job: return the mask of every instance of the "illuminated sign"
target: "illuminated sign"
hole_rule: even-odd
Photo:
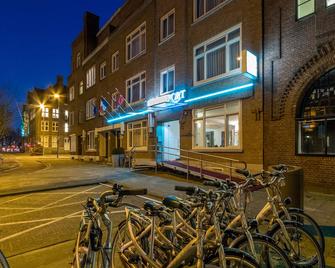
[[[253,87],[254,84],[253,83],[249,83],[249,84],[234,87],[222,90],[212,93],[204,95],[198,97],[192,98],[185,100],[185,103],[188,103],[200,100],[207,99],[211,97],[222,95],[233,92],[239,91],[244,89]]]
[[[176,104],[180,102],[181,100],[185,99],[185,94],[186,90],[182,90],[173,93],[153,98],[147,101],[147,106],[150,107],[151,107],[163,104]]]
[[[120,116],[113,118],[107,120],[107,123],[113,123],[122,121],[126,119],[127,119],[140,115],[144,115],[149,113],[153,111],[149,109],[147,110],[146,110],[138,112],[130,112],[122,116]]]
[[[243,73],[250,78],[255,79],[258,77],[258,71],[257,56],[250,52],[251,51],[243,50],[242,53],[242,73]]]

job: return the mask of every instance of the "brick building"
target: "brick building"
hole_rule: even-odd
[[[335,0],[316,1],[312,0],[301,1],[297,0],[270,0],[264,2],[264,99],[265,103],[264,126],[264,138],[265,166],[282,162],[304,167],[306,181],[311,183],[334,184],[335,125]]]
[[[23,108],[23,122],[22,135],[24,138],[26,145],[33,150],[37,147],[43,147],[43,152],[47,154],[53,153],[57,153],[57,148],[59,149],[58,153],[69,153],[70,146],[68,134],[69,129],[68,125],[67,96],[66,87],[63,83],[63,78],[59,75],[55,84],[45,89],[35,88],[28,92],[27,97],[27,101]]]
[[[135,149],[139,158],[153,158],[152,146],[158,144],[164,146],[163,160],[172,160],[178,157],[182,149],[213,154],[242,160],[257,168],[261,168],[263,163],[262,80],[262,67],[259,58],[262,52],[262,10],[260,1],[237,0],[233,1],[175,0],[128,0],[109,20],[103,27],[99,28],[99,19],[95,14],[85,13],[83,30],[72,43],[72,72],[69,78],[69,115],[71,152],[75,157],[99,160],[109,160],[114,148],[122,147],[126,150]]]

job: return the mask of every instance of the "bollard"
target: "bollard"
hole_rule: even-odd
[[[294,207],[302,209],[304,208],[304,177],[303,170],[301,167],[293,166],[288,166],[288,171],[284,174],[286,178],[285,181],[285,186],[281,187],[282,199],[283,200],[288,197],[292,198],[292,203],[288,206],[290,207]]]

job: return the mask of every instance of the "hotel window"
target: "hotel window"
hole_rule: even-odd
[[[140,101],[144,99],[145,99],[146,81],[146,73],[144,72],[141,73],[131,78],[126,81],[127,95],[127,101],[130,103],[132,103]]]
[[[112,56],[112,72],[114,72],[118,70],[119,68],[119,51],[115,52]]]
[[[64,113],[64,118],[66,122],[69,118],[69,114],[68,110],[65,110]]]
[[[82,95],[84,91],[84,85],[83,81],[80,81],[79,88],[79,95]]]
[[[299,19],[311,14],[313,14],[315,11],[315,0],[296,0],[297,6],[297,18]]]
[[[41,145],[44,147],[49,147],[49,136],[42,136],[40,137],[41,143]]]
[[[75,93],[75,89],[74,86],[71,86],[69,89],[69,99],[70,101],[74,100]]]
[[[76,67],[79,68],[81,65],[81,54],[79,53],[77,53],[76,63]]]
[[[162,42],[166,40],[170,37],[174,35],[175,31],[175,11],[174,9],[172,10],[161,18],[160,21],[160,41]]]
[[[141,25],[130,34],[127,36],[126,41],[126,60],[127,62],[140,55],[145,52],[146,46],[146,24],[145,22]]]
[[[94,98],[91,99],[86,102],[86,120],[87,120],[91,119],[95,117],[96,107],[95,105],[96,99]]]
[[[74,112],[70,112],[69,115],[69,125],[72,126],[74,125]]]
[[[199,45],[194,48],[194,79],[196,83],[210,81],[220,78],[233,73],[240,70],[240,57],[241,53],[240,40],[240,27],[234,27],[234,28],[219,35]]]
[[[58,132],[58,122],[52,122],[52,132]]]
[[[297,120],[298,137],[297,138],[297,150],[298,154],[315,155],[326,155],[331,156],[335,155],[335,69],[333,69],[315,81],[307,91],[302,101],[299,114]]]
[[[57,137],[58,136],[52,136],[52,148],[57,148],[57,139],[58,141]]]
[[[104,63],[100,64],[100,80],[104,80],[102,79],[106,78],[106,70],[107,66],[106,62],[102,62]]]
[[[55,119],[59,118],[59,109],[52,109],[52,118],[57,118]]]
[[[69,132],[69,125],[70,124],[66,123],[64,125],[64,132],[67,133]]]
[[[145,120],[141,121],[134,122],[127,124],[127,146],[128,150],[132,149],[134,147],[139,150],[145,150],[147,149],[148,139],[148,135],[147,122],[148,121]]]
[[[88,131],[87,134],[87,149],[90,150],[95,150],[95,131]]]
[[[161,94],[164,94],[173,91],[175,88],[175,67],[173,66],[171,67],[170,67],[161,71],[160,77],[161,85]]]
[[[49,108],[44,107],[41,109],[42,115],[43,118],[48,118],[49,116]]]
[[[335,0],[327,0],[326,5],[327,3],[327,7],[335,4]]]
[[[96,68],[97,67],[93,66],[88,70],[87,69],[86,76],[86,88],[89,88],[95,85],[96,81]]]
[[[241,132],[240,123],[241,119],[240,112],[241,107],[240,101],[226,103],[224,106],[213,108],[193,109],[193,148],[206,149],[206,148],[215,149],[238,149],[242,146],[240,142]]]
[[[194,0],[194,18],[195,20],[205,15],[209,12],[213,10],[223,3],[227,1],[228,0]]]
[[[49,121],[41,121],[41,131],[49,131]]]

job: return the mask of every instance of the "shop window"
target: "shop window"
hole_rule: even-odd
[[[302,101],[300,113],[297,119],[297,127],[298,131],[297,144],[297,148],[298,154],[323,155],[335,155],[335,68],[329,72],[317,80],[307,91]]]
[[[164,94],[169,92],[174,91],[175,87],[175,67],[173,66],[171,67],[170,67],[161,71],[161,76],[160,74],[161,82],[161,94]]]
[[[238,149],[241,147],[240,140],[241,133],[240,124],[240,101],[228,103],[220,107],[212,108],[206,108],[193,110],[193,148],[198,149],[207,148],[216,149]]]
[[[160,41],[162,42],[168,39],[174,35],[175,31],[175,10],[173,9],[165,15],[160,19]]]
[[[194,78],[195,84],[197,84],[214,80],[221,78],[227,75],[232,74],[240,69],[240,57],[241,53],[240,40],[240,27],[234,27],[234,28],[215,37],[195,47],[194,52]]]
[[[95,150],[95,132],[93,131],[88,131],[87,134],[87,149],[93,151],[91,150]]]
[[[297,18],[299,19],[314,13],[315,11],[315,0],[296,0],[297,6]]]
[[[146,24],[145,22],[127,36],[126,41],[126,60],[127,62],[144,53],[146,48]]]
[[[146,73],[144,72],[141,73],[131,78],[126,81],[127,93],[127,100],[129,103],[133,103],[138,102],[145,99],[146,79]]]
[[[127,146],[128,150],[132,149],[134,147],[138,150],[145,150],[147,149],[148,139],[148,135],[147,122],[148,121],[145,120],[141,121],[134,122],[127,124]]]

